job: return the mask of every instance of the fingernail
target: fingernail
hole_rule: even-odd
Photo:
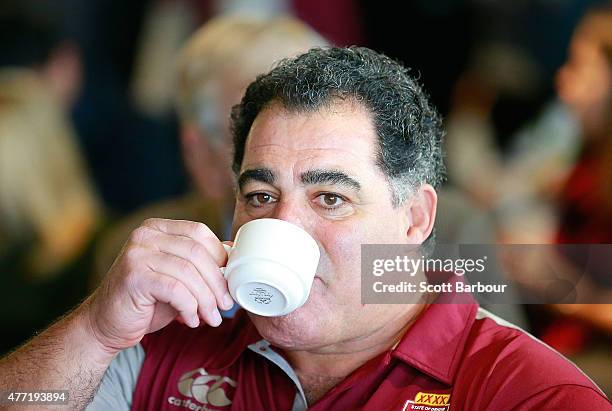
[[[190,320],[188,325],[192,328],[197,328],[199,325],[200,321],[198,316],[197,315],[191,318],[193,319]]]
[[[215,327],[219,326],[220,325],[222,321],[221,316],[218,310],[218,309],[215,308],[212,312],[211,315],[211,325]]]
[[[226,293],[223,297],[222,301],[224,306],[226,310],[228,310],[232,308],[234,304],[234,301],[229,293]]]

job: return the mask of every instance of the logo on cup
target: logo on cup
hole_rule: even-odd
[[[273,295],[262,288],[254,288],[249,294],[253,299],[256,302],[260,304],[265,304],[265,305],[269,304],[272,300]]]

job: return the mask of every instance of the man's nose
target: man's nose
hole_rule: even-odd
[[[305,217],[306,207],[297,199],[283,199],[277,203],[277,204],[272,215],[269,217],[273,218],[283,220],[291,223],[309,232],[310,232],[307,222],[308,221]]]

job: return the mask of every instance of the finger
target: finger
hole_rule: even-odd
[[[152,320],[146,334],[155,332],[163,328],[167,325],[172,321],[176,321],[181,324],[186,325],[184,320],[180,314],[171,306],[168,304],[160,302],[156,304]]]
[[[170,276],[159,273],[151,273],[147,277],[145,288],[145,293],[148,293],[153,303],[158,302],[168,304],[174,308],[180,315],[188,326],[194,328],[199,326],[199,318],[197,312],[198,304],[195,298],[189,291],[182,282]]]
[[[143,225],[168,234],[189,237],[205,246],[213,259],[219,266],[224,266],[227,260],[227,256],[217,236],[203,223],[184,220],[179,220],[159,219],[155,218],[146,220]]]
[[[161,252],[154,252],[147,257],[147,264],[150,270],[156,272],[160,272],[177,279],[183,283],[194,297],[198,304],[198,311],[202,319],[206,320],[210,323],[217,323],[219,316],[215,296],[194,265],[190,261],[174,255]]]
[[[190,238],[177,235],[171,235],[161,232],[155,232],[146,239],[143,243],[144,246],[155,250],[182,258],[188,261],[195,267],[214,295],[217,305],[227,310],[233,306],[233,301],[229,293],[227,283],[219,267],[210,255],[207,247],[196,241]]]

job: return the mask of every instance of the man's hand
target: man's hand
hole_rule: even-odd
[[[159,219],[149,219],[133,232],[105,278],[90,300],[90,304],[84,306],[88,313],[93,334],[99,342],[111,352],[118,351],[137,344],[145,334],[159,330],[177,317],[190,327],[198,327],[201,319],[213,326],[218,326],[222,321],[217,307],[228,310],[233,304],[226,282],[219,268],[225,265],[227,257],[221,242],[205,224],[190,221]]]
[[[133,232],[100,287],[78,308],[5,358],[0,359],[0,391],[49,390],[68,390],[71,409],[83,409],[93,396],[108,366],[118,351],[137,344],[145,334],[162,328],[177,317],[190,326],[197,327],[201,319],[216,327],[221,321],[217,307],[230,308],[233,304],[219,267],[226,263],[227,256],[221,243],[204,224],[186,221],[150,219]]]

